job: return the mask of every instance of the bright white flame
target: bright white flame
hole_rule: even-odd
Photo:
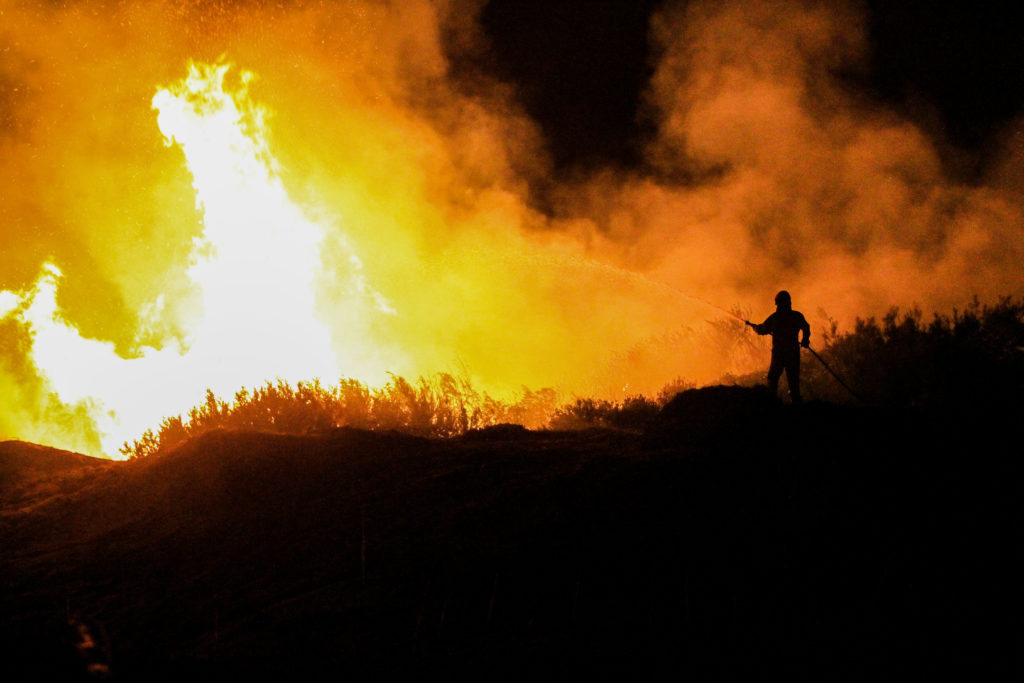
[[[194,180],[197,202],[204,215],[204,232],[188,275],[200,287],[205,316],[191,332],[190,354],[198,358],[212,388],[234,388],[273,376],[290,380],[338,374],[328,329],[316,319],[313,281],[320,268],[319,246],[324,236],[322,228],[312,222],[290,201],[280,180],[273,174],[271,158],[263,140],[260,110],[244,112],[239,106],[246,94],[244,90],[233,96],[222,89],[226,66],[202,69],[193,66],[188,77],[174,90],[160,90],[152,101],[159,113],[158,123],[167,140],[181,145]]]
[[[59,280],[62,274],[56,266],[46,264],[32,291],[22,299],[27,304],[21,317],[32,331],[32,358],[63,402],[70,404],[85,402],[97,403],[106,409],[96,417],[105,453],[116,453],[119,445],[130,435],[142,432],[183,399],[191,399],[196,390],[180,381],[166,381],[170,378],[183,378],[187,360],[173,344],[161,350],[142,346],[137,357],[126,359],[116,353],[113,344],[81,337],[79,331],[62,319],[56,301]]]
[[[114,456],[121,444],[198,403],[207,387],[222,396],[231,396],[242,386],[256,386],[269,379],[299,380],[338,377],[338,359],[344,362],[346,375],[364,379],[382,374],[358,360],[374,354],[333,349],[330,331],[317,317],[315,279],[321,270],[320,247],[325,231],[289,199],[264,140],[263,113],[248,102],[246,87],[250,77],[245,73],[238,93],[224,92],[224,78],[229,66],[192,66],[188,77],[172,88],[160,90],[153,99],[160,129],[169,143],[182,147],[204,219],[202,235],[194,243],[188,274],[202,298],[200,319],[184,322],[186,341],[183,347],[171,339],[161,348],[139,347],[132,358],[120,357],[111,343],[85,338],[62,317],[56,302],[61,270],[49,263],[30,293],[0,292],[0,317],[16,314],[32,334],[32,360],[63,403],[85,402],[101,408],[94,414],[105,454]],[[386,301],[363,281],[359,259],[351,253],[349,279],[353,296],[349,317],[392,312]],[[150,314],[160,315],[162,300],[148,307]]]

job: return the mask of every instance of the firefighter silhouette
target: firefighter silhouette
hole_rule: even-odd
[[[783,289],[775,297],[776,311],[760,324],[756,324],[746,321],[759,335],[772,335],[771,361],[767,377],[768,386],[772,392],[777,394],[779,378],[785,370],[790,394],[793,403],[798,404],[802,402],[800,391],[800,346],[809,347],[810,328],[803,314],[792,309],[791,295]]]

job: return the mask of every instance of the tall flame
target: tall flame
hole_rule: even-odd
[[[159,90],[151,102],[158,113],[158,124],[168,144],[178,144],[183,151],[203,217],[202,232],[193,245],[188,274],[201,302],[195,318],[179,322],[186,332],[183,342],[167,339],[160,348],[138,345],[131,358],[119,355],[112,344],[82,337],[78,330],[63,319],[56,301],[62,271],[48,263],[32,290],[18,295],[4,291],[0,297],[0,315],[16,315],[31,330],[31,359],[62,402],[93,406],[104,453],[113,454],[123,442],[160,422],[161,418],[195,405],[207,388],[223,396],[274,377],[292,382],[316,377],[335,378],[342,360],[346,375],[366,379],[380,378],[383,369],[366,360],[375,357],[374,350],[334,349],[329,329],[318,318],[315,278],[323,276],[320,249],[326,228],[310,219],[287,195],[265,141],[264,111],[253,105],[247,94],[251,75],[244,72],[234,93],[224,88],[229,65],[191,65],[189,75],[175,86]],[[349,280],[349,317],[394,312],[364,280],[357,255],[349,253],[350,272],[330,275]],[[161,315],[163,299],[149,307],[150,315]]]
[[[204,315],[191,331],[190,357],[195,357],[205,376],[222,385],[236,385],[269,376],[290,379],[337,374],[328,328],[317,320],[313,280],[320,270],[319,246],[324,236],[323,228],[309,220],[291,200],[273,170],[274,163],[264,141],[263,112],[249,104],[245,89],[251,75],[242,74],[242,89],[232,95],[223,89],[227,66],[203,67],[192,66],[188,77],[174,88],[159,91],[152,102],[159,112],[158,123],[167,140],[181,146],[194,181],[197,202],[204,216],[204,235],[197,243],[188,275],[201,291]]]

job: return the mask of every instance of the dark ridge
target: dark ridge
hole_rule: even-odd
[[[73,452],[16,440],[0,441],[0,488],[13,481],[39,475],[76,469],[84,467],[95,467],[108,465],[110,461]]]
[[[658,424],[662,430],[669,428],[684,431],[716,434],[741,420],[747,421],[752,420],[762,421],[776,415],[782,404],[766,387],[712,386],[680,392],[661,409]]]
[[[667,405],[646,435],[602,428],[576,432],[533,432],[503,425],[444,441],[345,428],[312,437],[214,430],[163,454],[98,469],[55,500],[0,519],[0,638],[7,654],[0,664],[3,680],[85,680],[89,665],[123,681],[299,678],[314,676],[445,676],[516,680],[537,677],[753,679],[776,675],[802,679],[904,680],[960,674],[983,680],[1006,679],[1014,664],[1009,602],[1017,465],[1008,440],[983,450],[972,439],[981,425],[941,425],[907,414],[816,403],[788,407],[756,389],[715,387],[683,393]]]
[[[22,514],[29,508],[66,496],[93,481],[113,464],[110,460],[95,458],[81,454],[19,441],[0,441],[0,515]]]

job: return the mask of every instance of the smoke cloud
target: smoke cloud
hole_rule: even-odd
[[[165,144],[150,104],[156,89],[181,80],[191,62],[232,63],[229,75],[256,74],[247,89],[263,109],[273,167],[295,201],[329,230],[317,276],[318,310],[341,357],[360,361],[341,373],[369,380],[463,368],[482,388],[499,393],[524,385],[614,397],[653,390],[680,376],[699,381],[754,368],[758,356],[732,347],[737,335],[704,300],[767,315],[774,292],[786,287],[817,328],[823,311],[845,324],[896,305],[938,310],[1024,291],[1022,208],[1024,144],[1010,144],[983,184],[964,185],[948,177],[940,160],[940,142],[881,105],[848,90],[835,74],[862,64],[869,50],[857,4],[837,9],[834,3],[708,2],[669,3],[651,22],[651,50],[657,66],[647,90],[647,114],[657,123],[643,172],[594,168],[585,178],[552,178],[541,131],[517,103],[514,87],[464,65],[486,57],[487,42],[477,21],[482,2],[22,2],[0,0],[0,223],[3,344],[0,348],[0,438],[26,438],[97,453],[99,438],[84,415],[113,407],[60,402],[31,358],[32,330],[18,314],[47,262],[63,272],[57,296],[60,319],[128,359],[148,348],[188,347],[188,323],[200,305],[187,273],[203,219],[180,148]],[[348,306],[354,253],[363,278],[393,313],[356,319]],[[542,213],[528,201],[533,183],[554,186],[554,210]]]
[[[660,58],[647,95],[658,124],[658,135],[647,150],[655,173],[573,189],[565,196],[566,211],[591,215],[611,255],[629,254],[623,265],[715,301],[767,303],[776,289],[790,288],[798,305],[824,310],[842,322],[885,312],[892,305],[947,311],[977,295],[984,300],[1020,293],[1024,285],[1021,198],[1021,149],[1019,133],[986,184],[966,185],[949,178],[940,162],[941,143],[886,108],[844,88],[837,74],[861,69],[867,56],[865,23],[855,4],[768,2],[692,3],[662,11],[653,21],[652,38]]]

